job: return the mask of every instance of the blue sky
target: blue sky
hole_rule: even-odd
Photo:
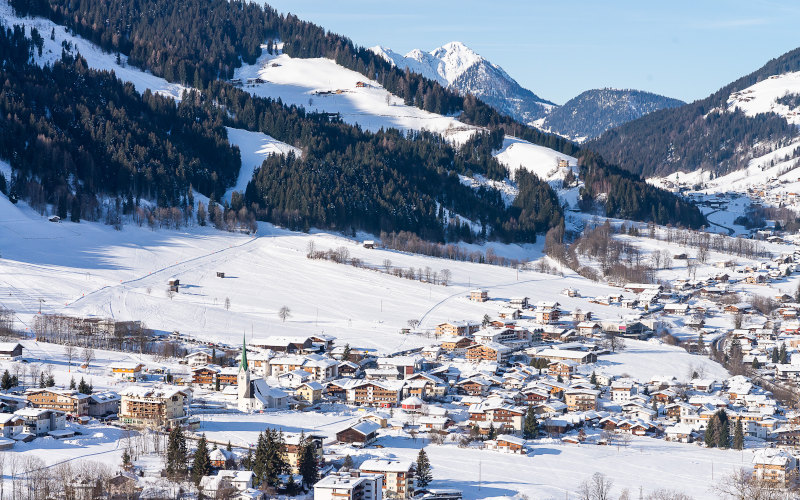
[[[266,0],[281,13],[290,12],[349,37],[362,46],[383,45],[403,54],[416,47],[428,51],[452,40],[461,41],[486,58],[502,67],[522,85],[542,97],[561,104],[585,89],[607,87],[642,89],[689,101],[704,97],[737,78],[756,69],[769,60],[799,46],[797,22],[800,17],[800,2],[708,0],[658,2],[644,1],[591,1],[425,0]]]

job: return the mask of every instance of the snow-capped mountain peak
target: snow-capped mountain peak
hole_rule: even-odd
[[[530,123],[546,114],[554,104],[537,96],[532,92],[522,87],[500,67],[488,61],[463,43],[458,41],[452,41],[429,52],[415,49],[403,56],[385,47],[378,46],[370,49],[393,65],[422,75],[459,92],[472,94],[504,113],[526,123]]]

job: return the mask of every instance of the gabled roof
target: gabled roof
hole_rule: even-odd
[[[367,436],[374,433],[381,428],[380,424],[367,420],[363,420],[343,430],[351,429],[356,432],[365,436]]]

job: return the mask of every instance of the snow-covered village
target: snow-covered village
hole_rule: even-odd
[[[0,0],[0,417],[0,500],[188,499],[409,500],[545,499],[602,500],[800,499],[800,60],[793,17],[776,6],[729,3],[730,20],[708,5],[583,7],[589,19],[563,31],[570,8],[513,4],[448,6],[449,24],[380,3],[196,0],[142,0],[132,3]],[[574,49],[574,62],[520,56],[533,25],[540,40],[566,47],[609,43],[611,53]],[[723,56],[717,44],[757,40],[765,43]],[[639,51],[664,49],[653,39],[675,41],[656,58]],[[639,41],[620,45],[611,34],[625,32]],[[479,16],[486,29],[462,30]],[[771,22],[784,28],[752,34]],[[700,26],[685,27],[690,12]]]

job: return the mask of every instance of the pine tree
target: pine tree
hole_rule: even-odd
[[[342,360],[345,361],[349,361],[351,354],[351,348],[348,342],[344,347],[342,356]]]
[[[170,432],[168,438],[166,462],[167,475],[172,478],[181,478],[185,475],[187,466],[187,451],[185,437],[180,427],[176,425]]]
[[[652,406],[653,411],[657,412],[656,413],[656,419],[658,416],[659,411],[657,401],[654,397],[653,399]]]
[[[760,363],[758,359],[754,357],[753,361],[752,362],[752,368],[755,370],[757,370],[761,368],[761,367]]]
[[[425,488],[432,481],[431,464],[423,447],[418,454],[416,465],[416,485],[420,488]]]
[[[788,357],[786,348],[785,343],[782,343],[780,347],[779,356],[779,363],[782,364],[787,364],[788,362]]]
[[[219,376],[215,376],[214,386],[214,390],[218,392],[219,390],[220,392],[220,381]]]
[[[71,378],[69,389],[74,390],[76,389],[76,383],[74,377]]]
[[[246,470],[252,471],[253,470],[254,462],[254,458],[252,450],[248,450],[248,454],[242,459],[242,464],[241,464],[243,469]]]
[[[229,440],[226,446],[226,451],[228,452],[232,452],[232,446],[230,440]]]
[[[526,439],[535,439],[538,434],[538,422],[533,407],[529,406],[526,412],[523,430],[523,437]]]
[[[46,387],[47,381],[46,374],[43,372],[41,372],[40,377],[39,384],[39,388],[44,388]]]
[[[779,351],[777,348],[773,348],[771,354],[771,362],[776,364],[779,363]]]
[[[342,470],[348,471],[353,468],[354,465],[352,457],[348,454],[349,455],[346,455],[343,461],[342,468]]]
[[[298,486],[294,478],[294,474],[289,474],[289,477],[286,483],[285,488],[286,492],[289,496],[293,496],[297,494],[298,490]]]
[[[716,415],[710,419],[705,431],[704,442],[707,447],[712,448],[716,446],[717,441],[716,436],[715,423],[716,419]]]
[[[205,434],[202,434],[196,449],[192,466],[192,480],[198,486],[203,476],[210,475],[211,471],[211,463]]]
[[[726,449],[730,447],[730,425],[727,413],[723,410],[719,410],[716,415],[717,419],[716,427],[717,435],[717,446],[720,448]]]
[[[597,387],[598,385],[596,374],[594,371],[593,371],[590,378],[590,382],[593,386]]]
[[[83,377],[82,377],[79,383],[77,388],[78,392],[82,393],[83,394],[89,394],[89,387],[87,383],[85,381]]]
[[[491,440],[495,439],[497,435],[497,431],[492,422],[490,425],[488,433],[488,439]]]
[[[300,454],[298,460],[298,470],[302,477],[302,483],[304,487],[312,487],[318,480],[318,469],[317,458],[315,452],[315,445],[312,439],[306,438],[301,441]]]
[[[741,420],[737,420],[735,427],[734,435],[733,440],[733,448],[737,450],[742,450],[744,447],[744,439],[743,428]]]
[[[122,465],[123,469],[129,469],[131,465],[131,456],[127,448],[126,448],[123,453],[122,458]]]
[[[52,374],[48,376],[47,383],[47,387],[54,387],[55,385],[55,380],[53,375]]]
[[[255,485],[260,486],[266,481],[268,470],[267,472],[268,462],[268,451],[265,433],[260,433],[257,442],[256,450],[251,462],[252,470],[254,472],[255,480]]]
[[[0,388],[5,391],[9,390],[12,386],[10,372],[6,369],[0,379]]]

